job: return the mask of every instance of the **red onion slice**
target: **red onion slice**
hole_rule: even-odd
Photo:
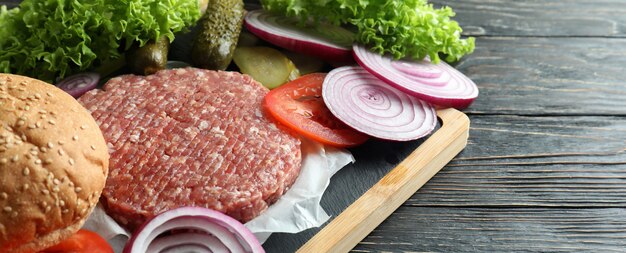
[[[300,27],[296,25],[298,21],[296,19],[278,16],[269,13],[263,10],[255,10],[247,13],[245,20],[245,27],[252,33],[260,38],[280,47],[296,52],[317,57],[324,60],[332,62],[353,62],[352,51],[352,44],[354,40],[354,34],[346,29],[336,26],[326,24],[322,24],[315,26]]]
[[[159,237],[153,241],[153,243],[149,245],[147,252],[161,252],[165,253],[186,252],[202,252],[225,253],[230,252],[228,248],[224,245],[215,237],[209,234],[197,233],[178,233]]]
[[[98,73],[94,73],[88,72],[90,73],[82,73],[70,76],[57,83],[56,86],[65,91],[69,94],[75,98],[77,98],[81,96],[85,93],[91,90],[96,88],[100,79],[100,75]]]
[[[331,71],[324,80],[322,94],[325,103],[331,112],[339,119],[356,130],[375,137],[389,140],[406,141],[420,138],[428,134],[436,127],[436,115],[434,107],[427,103],[400,91],[382,81],[361,67],[341,67]]]
[[[219,250],[225,248],[230,252],[236,252],[257,253],[264,252],[263,248],[254,235],[244,226],[236,220],[226,215],[216,211],[204,208],[196,207],[183,207],[168,211],[158,215],[146,223],[139,229],[134,234],[124,248],[124,253],[165,252],[165,248],[169,252],[173,252],[179,246],[212,249]],[[168,239],[171,235],[163,235],[169,231],[174,231],[184,234],[190,240],[194,238],[198,240],[181,244],[176,240]],[[206,240],[206,236],[193,236],[199,232],[180,232],[182,231],[200,231],[216,240]],[[148,249],[161,250],[159,251],[152,251]],[[206,244],[212,244],[208,248]],[[158,236],[166,236],[162,238]]]
[[[415,61],[393,60],[390,56],[385,56],[369,51],[366,47],[354,44],[353,49],[353,53],[356,60],[361,66],[377,77],[389,84],[407,93],[430,103],[446,107],[454,107],[460,109],[468,107],[478,95],[478,89],[474,82],[457,70],[444,62],[437,64],[433,64],[427,59],[420,61]]]

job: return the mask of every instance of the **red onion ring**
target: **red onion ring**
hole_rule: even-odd
[[[211,235],[200,233],[176,233],[178,234],[173,234],[156,238],[148,247],[147,252],[173,252],[177,251],[186,252],[229,252],[228,248],[224,245],[220,243],[218,239]]]
[[[124,248],[124,253],[167,252],[176,252],[175,249],[179,247],[191,247],[199,249],[204,248],[208,250],[213,249],[217,250],[225,248],[230,252],[260,253],[264,251],[261,245],[253,234],[244,226],[236,220],[226,215],[216,211],[204,208],[196,207],[181,207],[160,214],[153,218],[136,231]],[[180,236],[186,236],[187,243],[181,244],[181,242],[175,239]],[[167,231],[175,231],[182,234],[164,235]],[[199,233],[190,231],[200,231],[207,236],[197,235]],[[160,251],[150,251],[149,249],[162,250]],[[205,240],[210,237],[216,240]]]
[[[336,26],[321,24],[315,27],[305,28],[296,26],[297,20],[273,15],[263,10],[255,10],[247,13],[245,20],[245,27],[252,33],[260,38],[278,46],[292,51],[309,55],[331,62],[353,62],[352,51],[352,45],[354,37],[353,33],[340,27]]]
[[[77,98],[81,96],[85,93],[91,90],[96,88],[100,79],[100,75],[97,73],[87,72],[89,73],[82,73],[70,76],[57,83],[56,86],[63,90],[75,98]]]
[[[444,62],[437,64],[433,64],[427,59],[420,61],[394,60],[388,56],[383,56],[370,51],[366,47],[354,44],[353,49],[353,53],[356,60],[362,67],[380,79],[406,93],[433,104],[461,109],[468,107],[478,95],[478,89],[474,82],[460,72]]]
[[[436,115],[434,107],[427,103],[400,91],[385,83],[361,67],[343,67],[332,70],[326,77],[322,88],[322,96],[326,105],[335,116],[354,129],[374,137],[390,140],[405,141],[417,139],[429,134],[434,128],[436,124]]]

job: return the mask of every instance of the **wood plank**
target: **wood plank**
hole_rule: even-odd
[[[499,162],[562,161],[587,161],[592,162],[625,161],[620,155],[626,148],[626,117],[565,117],[561,116],[547,117],[535,117],[508,115],[487,116],[473,115],[471,119],[470,137],[467,148],[450,164],[457,165],[463,165],[488,162],[494,164]]]
[[[359,244],[351,252],[401,252],[405,251],[414,252],[623,252],[626,247],[626,209],[621,208],[603,209],[571,209],[567,210],[535,208],[529,209],[458,208],[424,208],[404,207],[399,209]]]
[[[462,72],[469,76],[479,86],[480,94],[477,99],[465,112],[471,114],[510,114],[533,115],[626,115],[626,87],[623,82],[626,78],[626,39],[588,38],[516,38],[510,37],[488,38],[477,38],[475,52],[461,60],[456,66]]]
[[[626,118],[620,117],[533,117],[500,115],[496,116],[485,116],[473,115],[471,119],[470,138],[467,148],[417,193],[404,204],[411,206],[510,206],[524,207],[528,206],[545,207],[626,207]]]
[[[455,18],[464,29],[464,35],[481,36],[576,36],[626,37],[626,3],[621,0],[600,0],[596,1],[580,0],[569,0],[565,1],[551,0],[517,1],[503,0],[431,0],[437,6],[450,6],[457,14]]]

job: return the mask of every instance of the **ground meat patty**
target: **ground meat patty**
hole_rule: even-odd
[[[219,72],[189,68],[184,69],[164,70],[148,77],[128,75],[111,79],[102,90],[94,90],[82,96],[79,100],[92,114],[99,124],[108,143],[111,155],[109,176],[102,194],[102,201],[109,215],[132,230],[158,213],[181,206],[201,206],[221,211],[243,222],[251,220],[279,198],[294,182],[300,170],[301,157],[299,140],[280,130],[264,116],[261,106],[262,99],[269,91],[248,76],[233,72]]]

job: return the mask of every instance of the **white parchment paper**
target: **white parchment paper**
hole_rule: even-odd
[[[320,200],[332,177],[335,173],[346,165],[354,161],[354,157],[346,150],[325,146],[313,141],[302,140],[302,166],[300,175],[290,190],[258,217],[245,224],[247,228],[251,230],[262,243],[273,233],[279,232],[288,233],[296,233],[311,228],[320,226],[328,220],[329,216],[320,205]],[[121,227],[98,206],[86,222],[83,228],[94,231],[110,242],[116,253],[120,252],[131,234]]]

